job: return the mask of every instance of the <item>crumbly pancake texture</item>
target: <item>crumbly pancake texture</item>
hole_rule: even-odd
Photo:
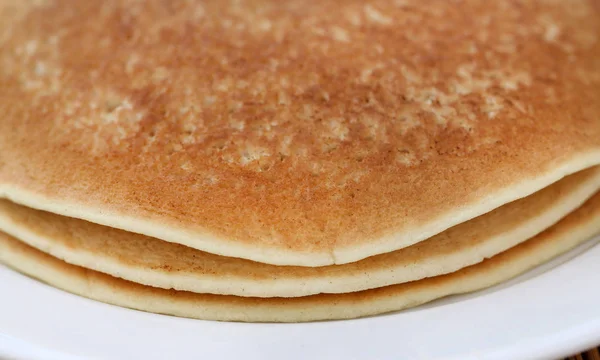
[[[0,1],[0,195],[21,204],[175,242],[212,253],[279,265],[317,266],[346,263],[409,246],[516,199],[526,196],[570,174],[600,162],[600,13],[592,0],[553,1],[339,0],[161,1],[104,0]]]
[[[532,239],[480,263],[449,274],[408,283],[351,293],[339,294],[323,294],[293,298],[258,298],[203,294],[155,288],[120,279],[84,268],[68,264],[0,232],[0,261],[28,275],[70,292],[111,304],[152,312],[201,319],[254,322],[297,322],[336,319],[347,319],[390,312],[412,307],[449,295],[475,291],[494,285],[518,275],[567,251],[589,239],[600,231],[600,193],[560,222]]]
[[[195,292],[257,297],[296,297],[322,293],[343,293],[363,290],[412,281],[453,272],[482,261],[521,243],[548,228],[579,207],[600,188],[600,168],[593,168],[570,176],[534,194],[503,206],[491,212],[456,226],[418,244],[393,252],[375,256],[353,263],[320,267],[276,266],[235,258],[219,256],[141,235],[25,207],[0,199],[0,230],[42,251],[69,263],[149,286]]]

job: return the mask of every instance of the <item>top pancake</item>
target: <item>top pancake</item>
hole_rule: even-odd
[[[544,187],[566,175],[600,163],[600,13],[591,0],[493,2],[481,0],[449,1],[201,1],[0,1],[0,195],[21,204],[175,242],[213,253],[269,263],[314,266],[345,263],[408,246]]]

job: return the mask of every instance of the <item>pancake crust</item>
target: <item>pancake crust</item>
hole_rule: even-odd
[[[449,273],[480,262],[521,243],[553,225],[563,217],[575,210],[596,193],[600,187],[600,168],[594,168],[568,177],[528,197],[505,205],[491,212],[459,225],[420,243],[397,251],[368,258],[355,263],[321,267],[274,266],[241,259],[219,256],[140,235],[28,208],[5,201],[0,201],[0,230],[42,251],[69,263],[149,286],[195,292],[257,297],[296,297],[322,293],[345,293],[407,282]]]
[[[0,261],[26,274],[73,293],[104,302],[135,309],[165,314],[203,319],[254,322],[296,322],[332,319],[346,319],[395,311],[419,305],[447,295],[476,291],[512,278],[565,252],[600,232],[600,194],[594,197],[579,209],[554,226],[535,237],[509,250],[477,264],[449,274],[408,283],[345,294],[324,294],[294,298],[254,298],[203,294],[154,288],[116,278],[94,271],[68,264],[31,247],[5,234],[0,232]]]
[[[280,265],[317,266],[346,263],[406,247],[547,186],[566,175],[600,163],[600,13],[591,0],[447,1],[338,0],[164,1],[89,0],[0,2],[0,195],[21,204],[175,242],[212,253]]]

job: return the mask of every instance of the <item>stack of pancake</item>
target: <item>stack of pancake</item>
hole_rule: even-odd
[[[443,1],[342,0],[148,1],[107,0],[23,1],[0,0],[0,263],[72,293],[116,305],[158,313],[212,320],[292,322],[352,318],[401,310],[449,295],[473,291],[501,283],[565,252],[600,233],[600,11],[593,0]]]

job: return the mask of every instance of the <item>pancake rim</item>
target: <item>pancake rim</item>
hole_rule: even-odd
[[[600,231],[600,193],[579,209],[552,227],[532,239],[481,263],[465,268],[453,273],[409,283],[345,294],[321,294],[298,298],[248,298],[224,295],[199,294],[187,292],[154,288],[130,282],[66,263],[31,247],[8,235],[0,232],[0,261],[22,273],[72,293],[114,305],[150,312],[208,320],[254,322],[302,322],[322,320],[347,319],[392,312],[420,305],[445,296],[470,292],[493,286],[523,273],[565,252],[590,239]]]
[[[281,269],[262,264],[226,259],[221,265],[225,269],[220,273],[219,263],[220,257],[172,245],[153,238],[141,238],[135,234],[123,233],[117,230],[100,228],[96,225],[79,220],[57,218],[57,214],[38,214],[33,210],[0,201],[0,230],[38,249],[69,263],[149,286],[194,292],[255,297],[296,297],[324,293],[346,293],[408,282],[452,272],[479,262],[506,250],[540,233],[583,204],[600,189],[600,166],[574,174],[528,197],[506,205],[471,221],[457,226],[447,236],[445,232],[423,242],[393,253],[380,255],[354,264],[339,265],[326,269],[296,267]],[[125,245],[125,251],[117,247],[124,242],[140,248],[135,254],[155,258],[161,254],[176,254],[190,261],[189,265],[209,263],[207,267],[201,264],[198,270],[168,260],[143,262],[127,262],[127,254],[134,250]],[[96,236],[97,240],[90,240],[91,247],[84,244],[89,236]],[[57,228],[52,225],[53,218],[60,223]],[[446,244],[439,251],[436,243]],[[100,243],[100,254],[93,252]],[[488,226],[495,226],[495,231],[489,231]],[[255,274],[252,266],[259,268]]]
[[[296,253],[282,252],[278,249],[270,248],[257,249],[252,246],[192,232],[167,224],[156,225],[153,221],[133,218],[127,215],[102,211],[93,208],[66,202],[22,189],[17,186],[0,183],[0,197],[24,206],[65,216],[77,218],[98,224],[140,234],[183,245],[218,255],[240,258],[275,265],[292,265],[312,267],[343,264],[358,261],[368,257],[404,248],[415,244],[456,225],[486,213],[512,201],[528,196],[569,175],[600,164],[600,150],[594,150],[583,154],[576,155],[533,179],[523,180],[513,187],[506,187],[481,199],[477,206],[472,205],[467,209],[445,215],[409,232],[382,238],[377,242],[354,248],[354,250],[313,253]]]

